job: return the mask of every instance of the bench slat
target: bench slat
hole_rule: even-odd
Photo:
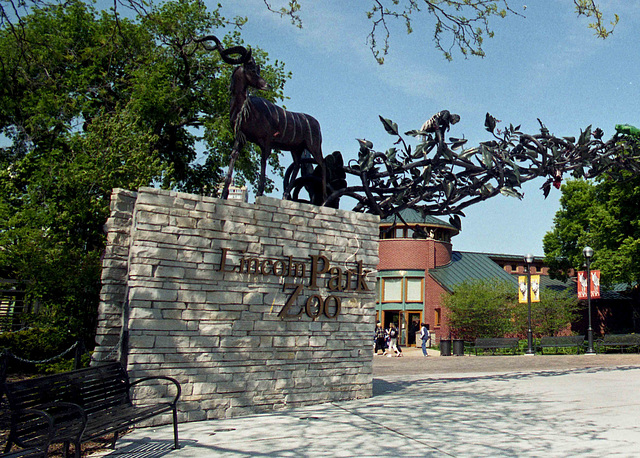
[[[88,417],[87,425],[83,436],[83,440],[91,440],[118,431],[125,429],[141,421],[146,420],[163,413],[171,412],[172,408],[171,404],[167,403],[146,407],[127,407],[100,412]]]

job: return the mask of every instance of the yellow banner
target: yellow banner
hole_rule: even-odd
[[[531,275],[531,302],[540,302],[540,275]],[[519,303],[528,303],[527,288],[527,276],[518,276],[518,285],[519,283],[518,291]]]

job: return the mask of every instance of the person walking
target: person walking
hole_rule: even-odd
[[[392,350],[396,357],[400,355],[397,344],[398,338],[398,330],[393,321],[390,325],[389,332],[389,346],[390,354],[387,356],[392,356],[391,353]]]
[[[381,322],[378,321],[376,325],[375,334],[375,345],[374,354],[378,354],[378,350],[382,350],[384,354],[386,348],[385,345],[385,341],[386,337],[385,332],[382,326]]]
[[[429,356],[427,352],[426,345],[430,337],[429,326],[428,324],[422,323],[421,326],[420,334],[422,343],[422,348],[423,356]]]

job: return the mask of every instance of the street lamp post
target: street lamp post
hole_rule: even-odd
[[[534,355],[533,344],[532,330],[531,321],[531,263],[533,262],[534,258],[532,254],[527,254],[524,259],[526,264],[527,272],[527,292],[528,314],[528,328],[527,337],[528,347],[525,355]]]
[[[586,260],[586,269],[587,291],[588,319],[588,326],[587,333],[588,347],[585,354],[595,354],[593,343],[592,315],[591,306],[591,291],[590,268],[590,261],[594,253],[593,249],[587,245],[583,250],[583,254]]]

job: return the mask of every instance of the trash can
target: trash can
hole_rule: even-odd
[[[451,356],[451,340],[447,339],[443,339],[441,340],[440,341],[440,350],[441,356]]]
[[[464,340],[458,339],[454,339],[453,342],[453,355],[456,356],[463,356],[464,354]]]

